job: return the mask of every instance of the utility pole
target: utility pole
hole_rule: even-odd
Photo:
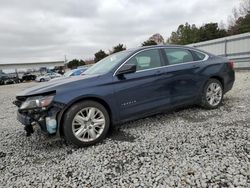
[[[63,66],[67,69],[68,68],[67,63],[67,58],[65,54],[64,57],[64,65],[66,66]]]
[[[67,63],[67,59],[66,55],[64,55],[64,59],[65,65]]]

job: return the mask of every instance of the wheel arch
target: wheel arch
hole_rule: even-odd
[[[86,101],[94,101],[99,103],[104,106],[107,111],[109,115],[111,127],[112,125],[112,117],[113,115],[109,104],[103,99],[99,97],[95,96],[85,96],[80,98],[79,98],[73,101],[68,105],[64,108],[60,114],[59,113],[57,117],[58,121],[58,126],[59,126],[57,130],[57,135],[62,136],[64,135],[62,128],[62,122],[63,122],[62,120],[65,114],[70,108],[71,107],[75,104],[79,102]]]
[[[204,88],[207,82],[211,79],[215,79],[219,81],[222,85],[223,90],[224,92],[224,81],[222,77],[217,75],[212,75],[214,76],[208,76],[202,83],[199,89],[199,93],[198,98],[201,99]]]
[[[207,80],[211,79],[215,79],[219,81],[220,81],[221,84],[224,90],[224,79],[222,77],[218,76],[212,76]]]
[[[212,76],[208,77],[208,78],[205,82],[202,88],[203,88],[200,96],[199,102],[198,104],[207,109],[213,109],[217,107],[219,105],[220,105],[223,98],[224,92],[224,81],[222,77],[215,75],[216,76]],[[210,107],[212,106],[207,105],[206,99],[205,99],[204,95],[206,95],[205,92],[206,92],[205,90],[206,86],[209,82],[211,79],[216,80],[216,81],[221,83],[222,89],[222,95],[220,103],[216,106]]]

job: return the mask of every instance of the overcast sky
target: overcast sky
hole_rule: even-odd
[[[178,25],[186,22],[193,23],[199,26],[208,22],[222,22],[227,23],[228,16],[232,13],[232,9],[239,4],[239,0],[136,0],[53,0],[0,0],[0,63],[8,63],[29,62],[59,60],[63,60],[66,54],[68,59],[77,58],[87,59],[92,58],[94,53],[101,49],[108,50],[119,43],[123,43],[129,48],[136,47],[149,38],[153,33],[160,33],[165,39],[170,36],[171,32],[177,29]]]

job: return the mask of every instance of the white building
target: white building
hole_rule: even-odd
[[[12,70],[16,71],[21,69],[22,70],[27,69],[25,70],[30,69],[38,69],[42,67],[47,67],[47,68],[51,67],[60,66],[64,66],[65,64],[65,62],[63,61],[53,61],[49,62],[40,62],[26,63],[22,63],[2,64],[0,62],[0,70]]]

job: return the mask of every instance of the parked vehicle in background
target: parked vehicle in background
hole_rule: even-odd
[[[88,65],[78,66],[77,69],[82,68],[87,69],[91,67],[92,66],[94,65],[92,64],[86,64]]]
[[[33,74],[29,73],[24,73],[24,75],[22,77],[22,81],[30,81],[35,80],[37,76]]]
[[[46,74],[42,74],[44,75],[37,76],[35,80],[38,82],[43,82],[51,80],[50,76]]]
[[[0,77],[0,85],[10,84],[14,82],[9,78],[10,77],[6,74],[1,74]]]
[[[58,73],[62,75],[65,73],[65,66],[55,66],[53,70],[52,68],[51,71]]]
[[[9,75],[4,73],[5,74],[1,73],[0,76],[0,85],[11,84],[18,83],[22,82],[21,81],[18,77]]]
[[[83,67],[85,68],[79,68],[67,71],[62,77],[59,77],[52,80],[53,81],[66,78],[74,76],[79,76],[87,70],[87,67]]]
[[[41,82],[49,81],[49,80],[63,76],[62,75],[57,73],[51,72],[49,73],[47,73],[43,75],[38,76],[36,79],[36,81]]]
[[[81,74],[89,68],[86,67],[81,67],[83,68],[79,68],[68,71],[63,75],[64,77],[77,76],[81,75]]]
[[[174,46],[151,46],[128,50],[113,54],[103,59],[84,72],[83,76],[69,78],[49,83],[46,85],[30,88],[18,94],[14,102],[18,107],[17,119],[24,125],[28,135],[33,132],[32,125],[39,124],[42,130],[48,133],[63,137],[69,142],[82,147],[92,145],[104,139],[110,127],[131,120],[136,119],[165,111],[165,110],[193,104],[197,104],[208,109],[213,109],[219,107],[222,103],[223,95],[231,89],[234,83],[235,77],[233,63],[226,58],[213,55],[190,47],[173,45]]]

